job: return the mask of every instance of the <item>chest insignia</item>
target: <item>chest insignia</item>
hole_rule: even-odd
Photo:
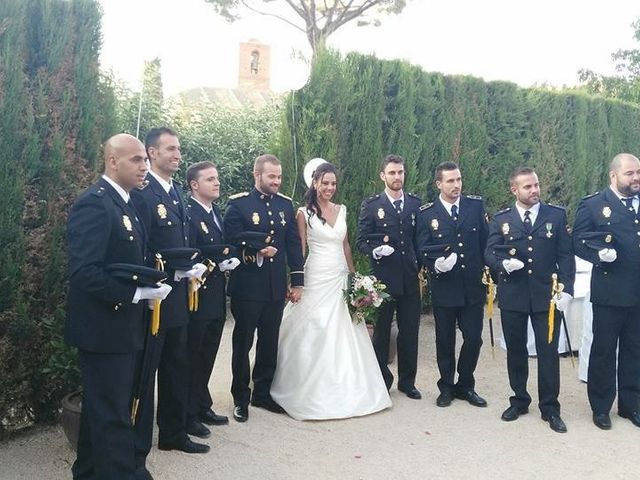
[[[260,217],[258,213],[257,212],[253,212],[252,217],[252,221],[254,225],[258,225],[260,222]]]
[[[161,203],[157,205],[157,211],[158,215],[161,219],[165,219],[167,216],[167,210],[164,204]]]
[[[203,220],[200,224],[201,228],[204,232],[208,234],[209,232],[208,228],[205,222]]]
[[[383,208],[379,208],[377,212],[377,215],[379,219],[384,219],[385,217],[385,212]]]
[[[611,215],[611,209],[609,206],[605,206],[602,210],[602,214],[605,218],[609,218]]]
[[[437,231],[439,227],[439,223],[437,219],[435,217],[431,222],[431,226],[432,230]]]
[[[412,213],[411,216],[411,220],[412,218],[411,222],[412,226],[415,226],[415,213]]]
[[[503,223],[501,228],[503,235],[508,235],[510,231],[510,227],[509,223]]]
[[[283,227],[285,227],[287,222],[286,223],[285,217],[285,213],[282,211],[281,212],[280,210],[279,215],[281,219],[281,221],[280,222]]]
[[[127,215],[123,215],[122,218],[123,224],[126,230],[130,232],[132,231],[132,223],[130,219]]]
[[[552,229],[553,225],[551,222],[547,222],[545,225],[545,227],[547,231],[546,236],[547,238],[551,238],[553,235]]]

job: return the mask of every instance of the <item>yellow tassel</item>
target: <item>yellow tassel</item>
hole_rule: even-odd
[[[137,398],[135,398],[133,402],[131,414],[131,419],[132,423],[135,427],[136,421],[137,412],[139,404],[139,399]]]
[[[554,329],[555,315],[555,302],[552,300],[550,303],[549,309],[548,320],[548,341],[549,345],[552,342]]]
[[[487,316],[492,319],[494,308],[494,295],[493,291],[494,287],[493,283],[488,284],[487,293]]]
[[[154,307],[152,313],[151,323],[150,327],[151,333],[154,337],[158,334],[160,323],[160,309],[161,299],[154,300]],[[164,271],[164,262],[161,255],[158,253],[156,256],[156,270],[160,271]]]

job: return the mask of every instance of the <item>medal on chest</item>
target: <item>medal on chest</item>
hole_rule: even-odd
[[[285,213],[282,211],[281,212],[280,210],[279,215],[281,219],[281,221],[280,222],[283,227],[285,227],[287,222],[286,223],[285,217]]]

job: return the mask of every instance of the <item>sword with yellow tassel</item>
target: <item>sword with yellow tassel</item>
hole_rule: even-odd
[[[194,312],[198,310],[199,306],[199,290],[205,282],[208,276],[212,273],[216,266],[214,262],[209,259],[204,259],[203,263],[207,268],[200,278],[194,278],[190,279],[189,283],[188,294],[188,306],[190,312]]]
[[[554,272],[552,275],[552,295],[550,303],[549,320],[549,324],[548,343],[551,343],[553,335],[555,308],[556,304],[555,299],[564,289],[564,284],[558,282],[558,275]],[[566,318],[562,312],[558,311],[560,318],[561,324],[565,333],[565,337],[571,360],[572,366],[575,369],[575,361],[569,333],[566,321]]]
[[[487,313],[489,324],[490,336],[490,340],[492,352],[492,358],[495,359],[495,342],[493,324],[492,316],[493,316],[495,293],[495,285],[493,282],[490,272],[489,267],[485,266],[482,281],[487,287]]]
[[[160,322],[161,299],[155,299],[153,305],[153,309],[151,313],[151,317],[147,331],[140,370],[137,392],[133,400],[131,412],[131,421],[134,426],[136,423],[136,419],[139,406],[143,393],[144,387],[148,384],[149,371],[151,367],[151,361],[155,348],[155,338],[159,332]],[[156,254],[155,268],[159,271],[164,271],[165,267],[164,261],[161,254]]]

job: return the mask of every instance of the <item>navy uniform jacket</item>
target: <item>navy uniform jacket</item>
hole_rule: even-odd
[[[226,283],[225,275],[216,267],[208,277],[205,282],[199,290],[199,306],[197,311],[191,313],[191,318],[195,320],[207,320],[225,317]],[[209,245],[218,245],[224,243],[223,231],[214,222],[212,214],[207,212],[199,203],[192,199],[188,202],[188,208],[190,220],[189,227],[189,236],[192,247],[197,248]],[[213,204],[213,209],[222,228],[223,217],[218,207]]]
[[[235,299],[257,301],[270,301],[285,300],[287,292],[287,262],[291,273],[291,285],[295,287],[303,285],[303,277],[304,259],[296,222],[294,209],[291,199],[280,194],[266,195],[254,188],[251,192],[245,192],[231,196],[224,216],[224,229],[226,242],[236,246],[241,252],[243,248],[240,234],[249,231],[265,233],[271,240],[270,245],[278,250],[274,258],[265,258],[261,268],[254,262],[242,263],[231,273],[228,290],[229,295]]]
[[[67,242],[69,277],[69,291],[67,301],[67,319],[65,329],[65,340],[69,344],[83,350],[100,353],[127,353],[142,349],[144,337],[144,317],[143,312],[146,302],[131,303],[136,289],[135,285],[112,278],[104,268],[113,263],[145,264],[144,252],[145,238],[143,225],[136,219],[136,212],[131,205],[126,205],[122,198],[106,180],[100,179],[97,183],[88,188],[75,202],[69,214],[67,230]]]
[[[530,235],[527,235],[524,224],[516,208],[511,207],[497,213],[491,222],[485,255],[485,260],[493,272],[498,274],[497,293],[501,309],[522,312],[540,312],[548,310],[551,297],[552,274],[557,273],[559,282],[564,284],[564,291],[572,295],[575,276],[575,262],[571,239],[567,230],[567,220],[565,208],[540,203],[540,208]],[[502,265],[502,260],[495,255],[494,245],[514,245],[517,251],[517,258],[524,262],[524,268],[507,274]]]
[[[640,305],[640,221],[634,213],[630,212],[610,188],[583,199],[579,205],[576,215],[573,237],[576,255],[592,263],[593,267],[591,277],[591,303],[609,306],[628,307]],[[598,250],[589,248],[581,241],[580,234],[585,232],[610,232],[613,238],[612,247],[617,251],[617,260],[609,263],[599,261]]]
[[[163,249],[189,247],[188,232],[188,217],[182,201],[180,186],[177,182],[173,182],[181,202],[176,205],[169,195],[152,175],[148,175],[146,187],[131,191],[131,197],[139,213],[146,230],[148,238],[149,266],[155,267],[155,254]],[[173,281],[175,271],[165,264],[168,277],[165,283],[172,287],[170,294],[162,301],[160,325],[160,329],[171,328],[188,324],[187,279],[183,279],[178,282]]]
[[[484,252],[486,247],[488,232],[487,220],[482,198],[474,196],[461,196],[459,204],[459,215],[456,223],[438,197],[435,202],[420,207],[417,226],[417,242],[420,261],[430,273],[432,302],[434,306],[455,307],[484,302],[486,295],[486,286],[481,283],[484,267]],[[434,267],[435,258],[428,258],[423,252],[424,247],[447,244],[450,248],[443,256],[447,256],[453,252],[457,253],[458,259],[452,270],[444,273],[437,272]]]
[[[363,253],[369,256],[374,275],[386,285],[386,291],[392,295],[402,295],[415,293],[419,290],[418,275],[419,268],[416,253],[416,220],[421,202],[420,198],[410,193],[404,192],[404,207],[400,216],[384,192],[363,201],[358,222],[357,248]],[[389,236],[394,244],[395,251],[391,255],[375,260],[372,255],[373,249],[377,246],[368,239],[371,234],[384,234]]]

